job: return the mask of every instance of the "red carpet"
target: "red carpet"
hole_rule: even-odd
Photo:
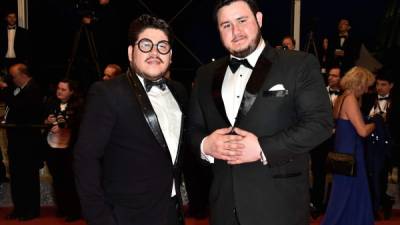
[[[9,208],[0,208],[0,224],[3,225],[86,225],[86,223],[82,220],[71,223],[64,222],[64,220],[59,218],[55,218],[55,209],[52,207],[43,207],[41,211],[41,217],[30,221],[24,222],[20,222],[16,220],[4,220],[5,216],[12,210]],[[400,225],[400,210],[394,210],[393,216],[391,220],[383,221],[376,222],[375,225]],[[208,220],[198,220],[187,218],[186,221],[186,225],[208,225]],[[310,225],[317,225],[320,223],[320,219],[315,221],[311,221]]]

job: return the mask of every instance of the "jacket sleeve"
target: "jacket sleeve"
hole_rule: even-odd
[[[201,73],[199,69],[192,91],[189,103],[188,117],[187,126],[187,131],[186,138],[190,145],[190,149],[194,151],[196,157],[200,158],[201,153],[200,152],[200,146],[202,141],[208,134],[206,123],[202,109],[199,102],[200,95],[201,77]]]
[[[319,64],[315,57],[308,54],[303,59],[298,71],[294,74],[295,78],[294,103],[293,101],[296,117],[296,122],[291,126],[270,136],[265,136],[259,137],[260,144],[266,156],[270,166],[277,166],[282,165],[290,161],[298,155],[307,152],[331,136],[333,127],[333,121],[332,110],[326,90],[323,83],[319,68]]]
[[[114,225],[116,223],[112,215],[112,208],[107,203],[102,185],[102,170],[101,159],[104,154],[106,146],[110,137],[112,128],[115,123],[115,113],[111,96],[106,94],[110,92],[100,83],[95,83],[89,91],[88,98],[80,129],[79,136],[74,151],[74,163],[75,177],[77,189],[81,202],[83,214],[89,225]]]

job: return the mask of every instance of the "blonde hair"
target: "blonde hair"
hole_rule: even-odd
[[[342,90],[355,90],[360,88],[367,87],[371,86],[375,81],[375,76],[367,69],[363,67],[357,66],[355,66],[348,71],[341,80],[340,83]]]

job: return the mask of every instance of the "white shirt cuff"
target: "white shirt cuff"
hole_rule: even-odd
[[[201,154],[201,158],[204,160],[208,161],[210,163],[214,163],[214,157],[211,156],[204,153],[203,146],[204,141],[206,137],[204,138],[203,139],[200,146]]]
[[[263,151],[261,151],[260,154],[261,159],[260,160],[263,165],[267,165],[268,163],[268,161]]]

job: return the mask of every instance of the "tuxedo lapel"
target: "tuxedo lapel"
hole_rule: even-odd
[[[250,110],[254,103],[260,90],[264,83],[268,75],[271,68],[272,63],[264,53],[266,52],[263,52],[260,56],[257,62],[244,91],[242,99],[238,113],[236,118],[235,125],[236,126],[240,123]],[[270,51],[272,50],[268,50],[269,46],[266,46],[264,51]]]
[[[157,116],[145,91],[138,77],[132,73],[131,69],[129,68],[127,75],[128,80],[131,86],[135,96],[138,101],[141,110],[147,123],[155,138],[160,145],[165,151],[165,152],[171,160],[170,153],[159,123]]]
[[[226,113],[224,104],[223,102],[221,90],[222,90],[222,85],[227,67],[229,62],[229,57],[226,57],[217,68],[214,73],[214,77],[212,85],[212,97],[214,101],[216,107],[222,117],[227,125],[228,127],[230,123]]]
[[[178,94],[178,92],[175,87],[175,85],[173,85],[171,81],[167,80],[167,85],[172,94],[177,102],[180,109],[182,113],[181,114],[181,122],[179,138],[179,142],[177,152],[177,156],[174,163],[174,166],[177,166],[178,164],[180,154],[182,143],[182,138],[184,127],[183,128],[185,114],[184,116],[185,108],[185,104],[183,101],[184,98]]]

